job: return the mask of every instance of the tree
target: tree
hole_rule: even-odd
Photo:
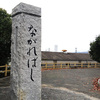
[[[2,65],[6,64],[10,61],[11,55],[10,56],[11,50],[10,51],[11,44],[11,26],[12,24],[11,19],[11,15],[6,12],[7,11],[1,8],[0,9],[0,65]]]
[[[95,41],[91,43],[90,44],[90,51],[89,52],[92,59],[98,62],[100,62],[100,35],[97,37],[96,37]]]

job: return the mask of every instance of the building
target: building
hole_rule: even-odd
[[[54,52],[42,51],[42,63],[94,63],[97,61],[92,60],[89,54],[87,53],[70,53],[58,52]]]

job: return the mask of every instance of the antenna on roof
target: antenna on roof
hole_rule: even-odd
[[[50,51],[50,48],[48,48],[48,51]]]
[[[75,48],[75,53],[77,53],[77,48]]]
[[[58,50],[58,46],[56,44],[54,47],[55,52],[59,51]]]

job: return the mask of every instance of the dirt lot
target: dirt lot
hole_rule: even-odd
[[[100,93],[97,91],[92,91],[93,86],[92,84],[92,80],[97,77],[100,77],[100,68],[95,68],[97,69],[69,69],[55,70],[51,70],[43,71],[42,74],[42,100],[94,100],[96,99],[89,99],[89,98],[87,99],[86,96],[79,94],[78,93],[83,93],[90,96],[91,97],[95,97],[100,99]],[[9,87],[10,83],[10,77],[5,77],[7,78],[0,78],[0,100],[10,100],[10,85]],[[72,91],[78,92],[77,93],[77,95],[73,92]],[[68,89],[67,93],[65,90],[65,89]],[[72,92],[68,92],[70,89],[71,91]]]
[[[100,99],[100,93],[97,91],[92,91],[93,86],[92,84],[92,80],[97,77],[100,77],[100,68],[95,68],[97,69],[72,69],[56,70],[52,70],[44,71],[42,74],[42,84],[48,84],[54,87],[62,87],[75,91],[84,93],[94,97],[96,97]]]

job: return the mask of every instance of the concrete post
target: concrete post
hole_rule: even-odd
[[[11,53],[11,100],[41,100],[41,9],[37,7],[29,5],[22,3],[21,3],[15,7],[12,12],[12,36]]]

